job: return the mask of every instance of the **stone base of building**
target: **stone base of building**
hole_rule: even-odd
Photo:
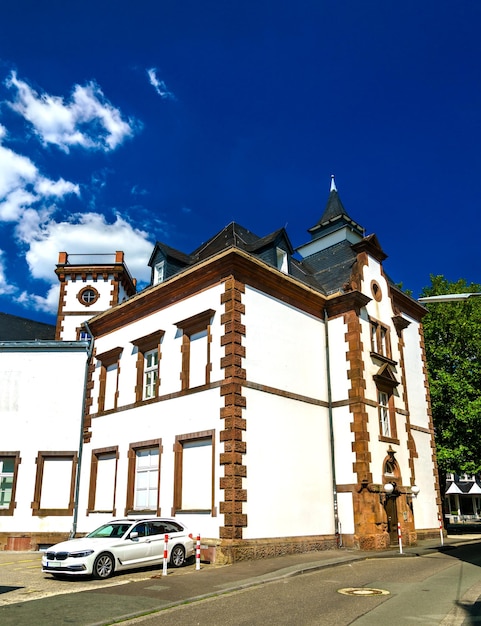
[[[325,536],[292,537],[282,538],[273,538],[242,540],[210,539],[201,540],[201,559],[207,562],[219,564],[230,564],[236,562],[269,558],[286,555],[320,551],[334,549],[339,547],[339,538],[333,534]]]
[[[361,535],[363,536],[354,536],[352,547],[363,551],[373,551],[386,550],[392,548],[397,548],[399,545],[399,541],[398,537],[392,537],[388,532],[380,532],[380,533]],[[416,546],[419,538],[417,532],[412,531],[402,534],[402,544],[405,546]]]
[[[56,543],[69,539],[69,533],[60,533],[56,532],[48,533],[11,533],[0,533],[0,551],[37,551],[50,546]]]
[[[325,535],[302,537],[272,538],[244,540],[233,540],[201,538],[201,561],[218,564],[231,564],[235,562],[268,558],[285,555],[313,552],[334,549],[341,547],[370,551],[383,550],[398,546],[397,542],[393,543],[387,533],[360,536],[354,535]],[[0,533],[0,551],[37,551],[68,539],[68,533],[29,533]],[[412,532],[402,539],[404,545],[416,545],[419,540],[439,538],[440,534],[439,529],[425,529]]]
[[[431,529],[425,529],[417,530],[417,536],[418,540],[436,539],[440,539],[440,528],[435,528]],[[443,528],[442,533],[444,538],[446,538],[447,534]]]

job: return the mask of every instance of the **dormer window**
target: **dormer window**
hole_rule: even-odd
[[[288,272],[288,256],[286,251],[280,248],[276,248],[277,262],[277,268],[282,272],[287,274]]]
[[[164,281],[165,277],[165,261],[163,260],[155,264],[154,269],[154,284],[158,284]]]

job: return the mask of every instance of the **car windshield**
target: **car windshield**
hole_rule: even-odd
[[[121,538],[125,533],[132,525],[128,523],[110,523],[102,526],[93,531],[86,536],[89,538]]]

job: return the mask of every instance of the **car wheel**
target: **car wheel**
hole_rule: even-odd
[[[185,558],[185,551],[184,547],[180,545],[176,545],[172,550],[171,555],[171,562],[174,567],[180,567],[185,564],[186,559]]]
[[[101,553],[95,560],[93,568],[93,576],[98,579],[107,579],[113,574],[114,570],[114,560],[111,554],[107,553]]]

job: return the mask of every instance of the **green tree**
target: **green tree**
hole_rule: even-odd
[[[426,350],[439,469],[444,474],[448,472],[475,474],[481,472],[481,297],[473,297],[463,301],[440,303],[430,302],[425,305],[429,312],[423,320]],[[431,286],[423,288],[422,297],[437,295],[460,293],[481,293],[481,285],[473,283],[468,285],[464,279],[454,282],[450,282],[442,276],[431,276]]]

